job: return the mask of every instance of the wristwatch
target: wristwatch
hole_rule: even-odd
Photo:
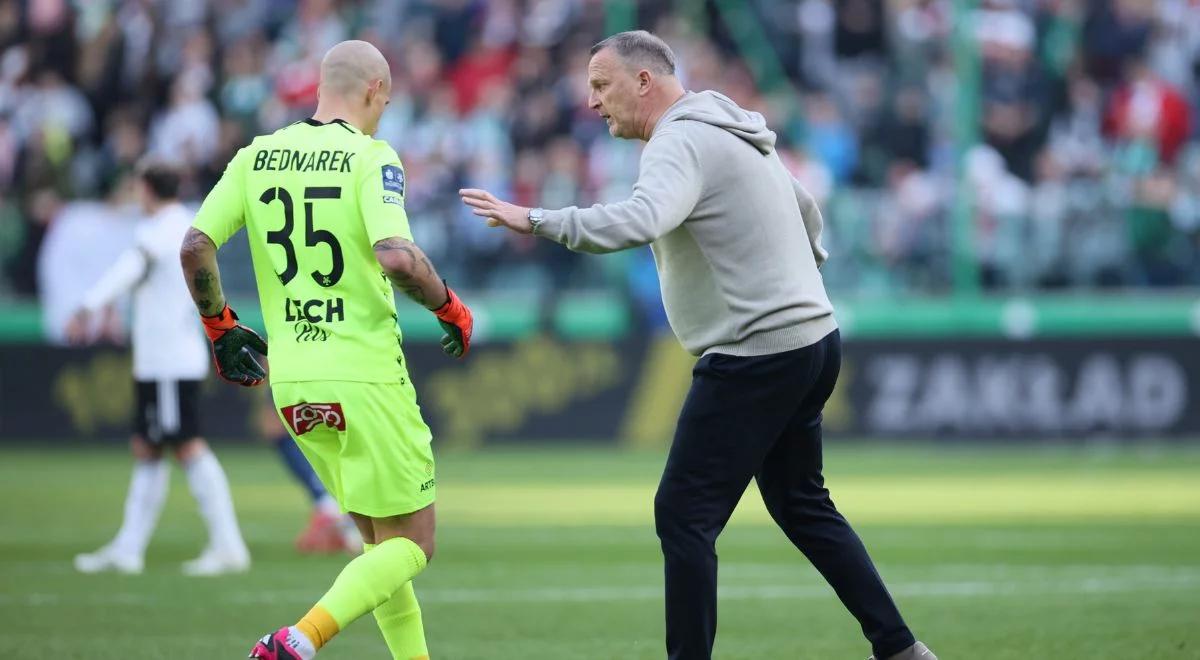
[[[527,214],[527,218],[530,223],[531,233],[535,233],[543,221],[544,217],[544,208],[531,208]]]

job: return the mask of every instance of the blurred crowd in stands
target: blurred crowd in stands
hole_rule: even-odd
[[[79,279],[82,261],[120,248],[132,210],[127,175],[142,153],[160,154],[187,163],[186,198],[200,201],[233,153],[253,137],[309,115],[314,106],[319,60],[329,46],[348,37],[370,40],[392,61],[393,100],[378,133],[401,153],[409,183],[407,203],[414,234],[446,276],[462,289],[551,291],[606,288],[655,308],[657,289],[647,251],[615,258],[588,258],[485,227],[462,208],[454,191],[463,186],[484,187],[525,205],[553,207],[624,199],[636,176],[640,144],[612,139],[585,102],[587,49],[624,17],[661,34],[675,49],[686,88],[718,90],[769,118],[786,162],[824,205],[831,258],[824,274],[834,293],[948,292],[962,274],[990,290],[1192,285],[1197,281],[1200,228],[1200,149],[1194,135],[1200,71],[1200,0],[981,0],[971,13],[958,14],[953,0],[662,0],[609,3],[591,0],[0,0],[0,296],[34,297],[57,279]],[[248,266],[232,286],[252,288]]]

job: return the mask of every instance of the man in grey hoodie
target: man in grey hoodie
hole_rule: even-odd
[[[823,219],[811,196],[790,176],[775,151],[775,136],[758,113],[748,112],[716,92],[686,93],[674,73],[674,56],[662,39],[643,31],[619,33],[595,45],[589,65],[590,106],[604,118],[613,137],[646,141],[632,198],[618,203],[557,210],[530,209],[503,202],[484,190],[461,189],[462,200],[492,225],[545,237],[578,251],[602,253],[650,244],[656,259],[668,320],[685,348],[699,357],[655,500],[655,518],[665,560],[667,651],[672,660],[710,659],[716,628],[716,540],[752,478],[756,479],[769,512],[794,545],[816,566],[860,624],[877,658],[937,660],[909,631],[859,538],[831,502],[822,477],[821,426],[823,406],[833,390],[840,366],[840,335],[818,269],[828,255],[819,243]]]

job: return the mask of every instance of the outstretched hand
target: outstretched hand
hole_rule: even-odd
[[[500,200],[486,190],[466,188],[459,190],[460,197],[465,204],[472,207],[472,214],[488,219],[488,225],[494,227],[503,226],[518,233],[527,234],[531,233],[531,225],[528,218],[529,208],[519,206]]]

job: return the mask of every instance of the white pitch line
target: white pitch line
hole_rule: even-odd
[[[900,582],[888,587],[894,594],[909,597],[980,597],[1002,595],[1064,594],[1069,595],[1134,592],[1148,589],[1159,590],[1186,590],[1200,587],[1200,575],[1182,574],[1177,576],[1154,579],[1093,577],[1076,580],[1031,582],[1025,583],[974,581]],[[493,589],[441,589],[421,591],[419,597],[424,602],[462,603],[545,602],[591,602],[656,600],[662,598],[662,588],[657,587],[624,587],[550,588],[515,590]],[[825,584],[798,586],[733,586],[719,588],[719,599],[724,600],[807,600],[833,597],[832,589]]]
[[[1175,591],[1200,590],[1200,574],[1189,571],[1155,576],[1105,577],[1095,576],[1069,580],[1049,580],[1032,582],[954,581],[898,582],[888,585],[893,594],[904,597],[951,597],[970,598],[1021,595],[1080,595],[1170,590]],[[599,587],[522,589],[436,588],[419,590],[419,598],[424,603],[470,604],[652,601],[662,598],[662,587]],[[66,602],[94,605],[154,605],[166,602],[165,598],[144,594],[112,592],[90,594],[82,597],[48,593],[0,594],[0,605],[53,606]],[[829,598],[834,595],[828,586],[821,584],[797,586],[732,586],[720,588],[720,600],[808,600]],[[218,594],[218,600],[232,604],[308,603],[320,595],[311,589],[260,591],[229,591]]]

